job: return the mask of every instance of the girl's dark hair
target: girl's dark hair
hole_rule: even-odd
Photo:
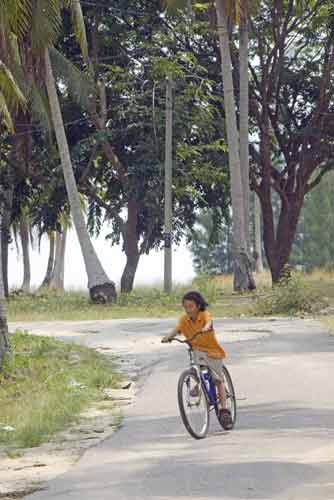
[[[183,305],[185,300],[189,300],[195,302],[200,311],[205,311],[209,304],[208,304],[200,293],[195,291],[189,291],[191,292],[187,292],[183,297],[182,302]]]

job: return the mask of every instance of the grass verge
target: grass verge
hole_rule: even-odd
[[[71,343],[66,343],[46,337],[34,336],[17,330],[11,337],[13,354],[7,358],[0,376],[0,447],[10,455],[20,448],[27,448],[37,446],[46,441],[57,432],[62,430],[77,418],[80,412],[91,403],[103,399],[103,389],[107,387],[116,387],[120,379],[113,366],[110,359],[88,348]]]
[[[317,270],[310,274],[298,273],[298,285],[292,284],[287,291],[283,289],[272,289],[270,276],[268,272],[255,275],[257,287],[256,292],[237,294],[233,293],[233,276],[225,275],[213,278],[206,276],[197,277],[193,283],[187,286],[177,286],[169,296],[160,289],[147,287],[135,288],[131,294],[125,295],[119,295],[117,303],[112,305],[95,305],[90,303],[86,294],[82,292],[75,292],[58,294],[49,292],[38,293],[34,295],[24,295],[12,294],[8,301],[8,317],[9,321],[88,320],[134,318],[151,318],[176,317],[182,313],[181,300],[184,293],[190,289],[197,289],[203,294],[209,303],[212,314],[217,317],[260,316],[271,314],[295,314],[309,312],[308,303],[321,305],[322,302],[334,305],[334,275],[322,270]]]

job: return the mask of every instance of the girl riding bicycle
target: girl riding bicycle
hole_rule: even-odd
[[[191,343],[194,350],[196,364],[209,367],[214,378],[220,394],[220,401],[221,405],[220,412],[220,420],[223,426],[227,430],[233,427],[231,412],[226,408],[226,400],[225,389],[223,381],[223,360],[227,355],[219,343],[214,332],[211,314],[207,310],[208,304],[200,293],[195,291],[191,291],[184,295],[182,303],[186,313],[180,319],[176,327],[162,339],[163,344],[169,342],[178,335],[181,334],[189,341],[197,334],[201,333],[193,339]],[[199,389],[195,387],[193,394]]]

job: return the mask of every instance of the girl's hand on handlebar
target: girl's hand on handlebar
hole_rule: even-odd
[[[172,340],[174,338],[168,335],[167,335],[163,337],[161,341],[161,343],[170,343]]]

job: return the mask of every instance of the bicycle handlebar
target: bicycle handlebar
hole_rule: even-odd
[[[207,333],[202,331],[201,332],[197,332],[191,339],[181,340],[176,337],[174,337],[168,342],[172,342],[174,341],[178,342],[182,344],[187,344],[191,346],[191,342],[200,335]]]

